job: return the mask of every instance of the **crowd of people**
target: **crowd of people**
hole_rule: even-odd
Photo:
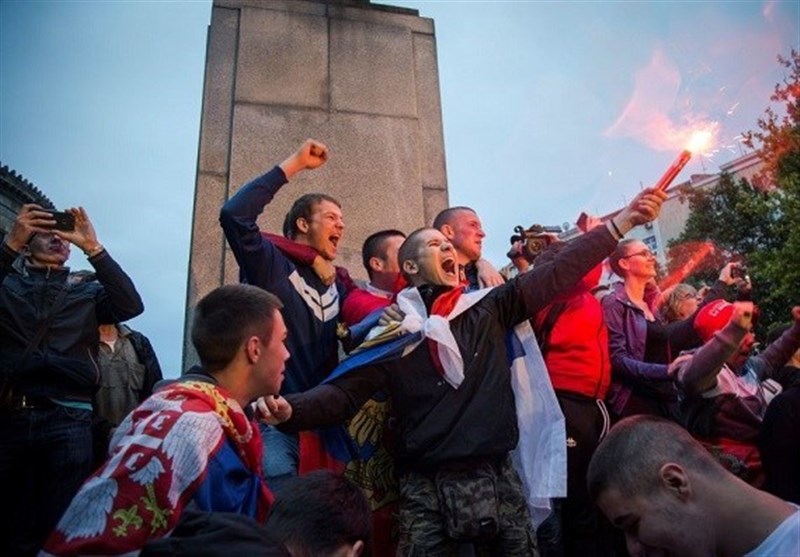
[[[716,283],[700,291],[684,283],[659,292],[655,257],[642,241],[623,238],[631,229],[656,219],[666,194],[646,188],[625,208],[605,221],[586,219],[583,234],[566,243],[547,233],[538,236],[535,253],[520,238],[508,253],[515,271],[504,278],[482,255],[484,233],[478,213],[470,207],[448,207],[429,226],[412,231],[378,230],[363,240],[362,258],[368,281],[360,285],[334,263],[345,229],[342,204],[326,193],[300,195],[283,218],[282,236],[261,231],[256,221],[276,197],[300,174],[324,166],[330,153],[323,143],[309,139],[281,163],[237,190],[220,209],[220,225],[240,270],[240,282],[213,289],[192,308],[191,340],[200,362],[174,380],[165,380],[149,339],[124,323],[145,310],[133,282],[100,242],[85,209],[72,209],[74,229],[56,229],[52,214],[31,203],[22,207],[0,250],[0,475],[9,511],[0,540],[2,555],[161,555],[420,556],[487,555],[526,556],[723,555],[800,556],[800,306],[786,309],[791,322],[773,333],[764,349],[757,352],[753,329],[758,310],[733,262],[723,268]],[[93,272],[69,272],[70,244],[85,252]],[[606,260],[619,280],[608,289],[599,288]]]

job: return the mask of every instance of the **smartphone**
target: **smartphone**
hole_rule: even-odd
[[[44,211],[50,213],[55,222],[55,224],[50,228],[63,231],[73,231],[75,228],[75,216],[71,213],[44,209]]]

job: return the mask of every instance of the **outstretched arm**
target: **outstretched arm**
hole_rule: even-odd
[[[285,400],[288,410],[280,407],[280,401],[275,401],[274,407],[270,407],[271,401],[264,401],[270,413],[274,418],[267,423],[281,423],[280,428],[285,431],[293,432],[341,424],[353,417],[375,391],[384,387],[387,376],[383,366],[375,365],[356,369],[328,383],[324,383],[304,392],[286,395]],[[266,415],[259,405],[262,416]]]
[[[106,324],[122,322],[137,316],[145,310],[142,300],[131,279],[110,255],[99,241],[96,233],[87,213],[83,207],[67,209],[75,218],[75,228],[71,231],[52,230],[58,237],[73,244],[82,249],[95,270],[97,280],[103,287],[96,302],[96,314],[99,323]]]
[[[760,354],[753,359],[753,368],[759,378],[770,377],[781,367],[787,363],[796,350],[800,349],[800,306],[794,306],[791,313],[794,322],[792,326],[788,329],[777,339],[773,342]]]
[[[576,283],[611,253],[622,236],[636,226],[654,220],[658,215],[661,205],[666,198],[666,193],[651,188],[644,190],[624,209],[607,222],[605,227],[597,227],[571,242],[551,261],[534,267],[532,271],[522,275],[517,279],[526,301],[528,316],[534,315],[551,302],[553,297]]]

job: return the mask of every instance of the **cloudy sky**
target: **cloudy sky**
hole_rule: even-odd
[[[582,210],[599,215],[616,209],[641,188],[656,181],[682,148],[688,130],[706,126],[715,131],[713,151],[691,161],[679,178],[717,170],[719,165],[745,153],[737,137],[752,128],[769,103],[770,91],[785,76],[775,57],[800,47],[800,4],[796,1],[601,2],[397,1],[392,4],[418,9],[421,16],[433,18],[436,26],[450,202],[477,208],[488,234],[484,255],[500,266],[514,225],[537,222],[552,225],[573,222]],[[131,324],[152,339],[167,375],[180,372],[185,297],[207,27],[210,21],[210,1],[104,2],[2,0],[0,4],[0,161],[25,175],[60,207],[83,205],[92,217],[101,240],[134,278],[148,309]],[[76,269],[89,266],[77,249],[70,262]]]

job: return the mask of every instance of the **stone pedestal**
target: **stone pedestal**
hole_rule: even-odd
[[[284,214],[296,197],[309,192],[327,192],[342,202],[346,228],[336,263],[347,267],[354,277],[366,278],[360,259],[360,247],[367,235],[382,228],[396,228],[407,232],[431,222],[436,213],[447,206],[447,189],[435,38],[433,20],[418,17],[415,10],[371,4],[367,1],[263,0],[215,0],[209,30],[187,295],[187,313],[184,364],[194,363],[188,335],[192,306],[215,286],[238,281],[238,268],[218,225],[218,212],[224,201],[245,183],[283,160],[310,136],[323,142],[330,148],[330,159],[323,168],[299,174],[274,198],[259,223],[262,229],[280,233]]]

